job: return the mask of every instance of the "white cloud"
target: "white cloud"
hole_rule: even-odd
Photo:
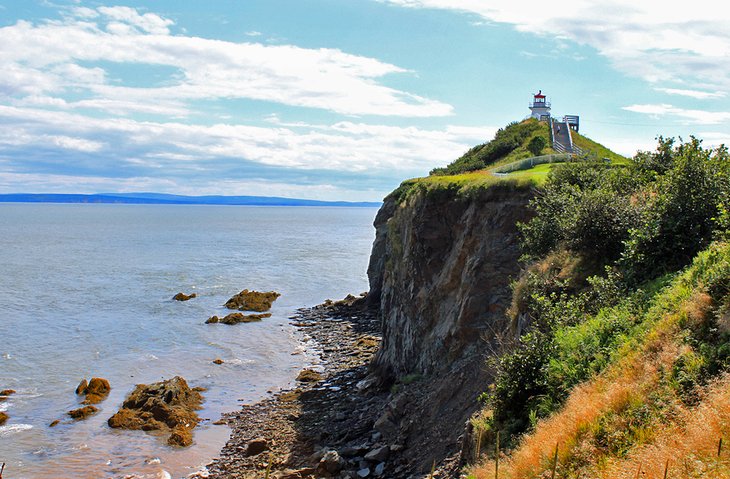
[[[119,163],[132,163],[139,168],[198,168],[217,175],[235,174],[237,164],[250,163],[291,170],[326,170],[336,173],[350,174],[358,172],[383,176],[410,176],[426,174],[432,167],[445,165],[472,145],[491,139],[497,128],[452,126],[437,130],[346,122],[317,125],[297,125],[295,129],[276,124],[269,127],[230,124],[198,125],[175,122],[141,122],[130,119],[108,119],[92,118],[62,110],[54,111],[31,108],[0,106],[0,157],[4,146],[12,145],[15,152],[20,145],[28,153],[16,154],[12,158],[31,157],[35,149],[48,149],[49,145],[95,153],[92,168],[110,169]],[[26,160],[18,159],[19,164]]]
[[[633,104],[635,105],[626,106],[622,108],[624,110],[648,115],[657,118],[665,116],[672,116],[686,120],[690,123],[697,124],[717,124],[730,121],[730,112],[719,112],[691,109],[686,109],[675,107],[670,104]]]
[[[662,88],[657,88],[656,90],[666,93],[670,95],[676,95],[689,97],[702,100],[707,99],[716,99],[723,98],[727,96],[726,92],[720,91],[711,92],[696,90],[684,89]]]
[[[592,0],[556,0],[548,2],[530,0],[517,2],[506,0],[377,0],[382,2],[412,8],[445,9],[473,13],[488,21],[514,25],[517,30],[567,40],[592,47],[611,60],[614,65],[624,72],[652,82],[675,82],[681,84],[705,84],[711,88],[726,89],[730,86],[730,72],[726,67],[730,57],[730,19],[724,6],[711,0],[698,0],[691,2],[667,2],[660,0],[609,0],[598,3]]]
[[[242,98],[274,102],[294,106],[324,109],[343,114],[418,117],[446,116],[453,113],[451,105],[379,84],[378,79],[393,74],[411,74],[403,68],[371,58],[348,54],[336,49],[313,49],[287,45],[266,45],[259,43],[238,43],[170,34],[172,21],[151,13],[142,14],[130,7],[101,7],[96,10],[82,8],[73,10],[76,16],[57,21],[34,24],[24,21],[0,29],[0,60],[4,70],[0,80],[0,96],[61,96],[74,89],[80,89],[98,100],[97,105],[109,104],[115,113],[121,101],[147,105],[157,102],[188,102],[192,100]],[[111,62],[123,67],[167,67],[177,72],[162,86],[132,87],[110,81],[107,72],[95,62]]]
[[[137,28],[143,32],[159,35],[166,35],[170,33],[169,28],[174,22],[151,13],[139,14],[137,10],[129,7],[119,6],[113,7],[99,7],[98,10],[101,14],[109,18]],[[87,16],[83,18],[91,18]]]

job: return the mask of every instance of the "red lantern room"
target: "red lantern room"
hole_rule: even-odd
[[[546,97],[540,89],[535,95],[534,93],[532,102],[528,105],[531,111],[531,116],[539,120],[547,120],[550,116],[550,102],[548,102]]]

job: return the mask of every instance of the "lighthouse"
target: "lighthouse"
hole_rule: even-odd
[[[550,118],[550,102],[548,102],[545,95],[540,90],[535,94],[533,96],[533,101],[530,103],[529,108],[531,111],[531,117],[535,118],[539,120],[546,120]]]

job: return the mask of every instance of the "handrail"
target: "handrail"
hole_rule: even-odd
[[[568,153],[564,154],[553,154],[537,156],[515,161],[495,168],[492,170],[494,173],[501,174],[509,173],[517,171],[529,169],[541,164],[563,162],[570,159],[573,155]]]

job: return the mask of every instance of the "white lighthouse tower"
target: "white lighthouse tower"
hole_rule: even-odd
[[[533,101],[530,103],[529,108],[531,111],[531,117],[535,118],[539,120],[546,120],[550,118],[550,102],[546,101],[546,96],[539,89],[539,92],[533,96]]]

